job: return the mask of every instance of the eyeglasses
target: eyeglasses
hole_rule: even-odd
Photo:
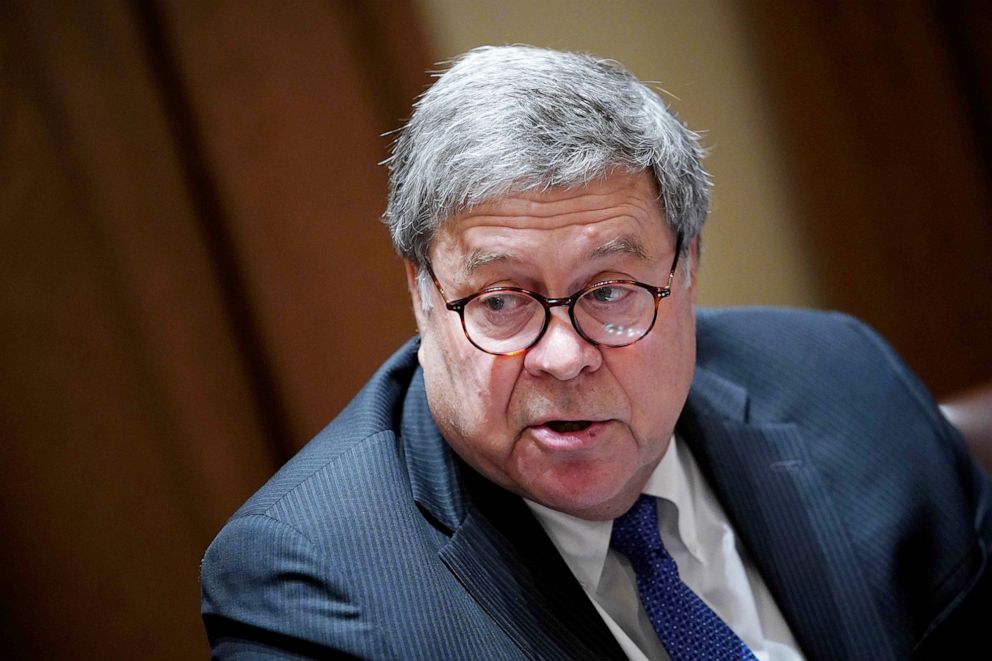
[[[633,280],[613,279],[594,283],[564,298],[550,298],[526,289],[515,287],[490,287],[465,297],[449,302],[431,264],[427,264],[428,271],[448,310],[458,312],[466,338],[481,351],[495,355],[514,355],[527,350],[538,343],[548,328],[552,307],[567,306],[570,320],[578,334],[593,345],[615,348],[631,345],[646,336],[655,325],[660,301],[669,296],[681,249],[682,239],[681,233],[676,240],[675,252],[666,287],[660,287]]]

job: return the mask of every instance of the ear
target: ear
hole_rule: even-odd
[[[699,235],[697,235],[692,241],[688,249],[689,265],[689,279],[690,284],[688,288],[692,304],[696,303],[698,289],[697,284],[700,245]]]
[[[422,333],[424,325],[423,310],[420,287],[418,281],[418,270],[415,264],[408,260],[404,260],[404,264],[408,290],[410,295],[414,315],[417,322],[418,328]]]

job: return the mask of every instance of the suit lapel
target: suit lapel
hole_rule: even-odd
[[[422,371],[416,370],[404,403],[401,436],[414,499],[433,522],[452,534],[439,551],[439,557],[469,593],[526,656],[536,659],[626,659],[625,655],[537,521],[520,498],[489,483],[457,459],[440,436],[427,407]]]
[[[521,499],[493,485],[465,468],[473,505],[463,524],[440,553],[442,559],[491,616],[531,658],[554,659],[626,659],[617,643],[549,539]]]
[[[805,654],[812,659],[862,658],[885,659],[892,656],[878,613],[861,573],[858,561],[816,465],[811,460],[798,428],[790,424],[748,425],[746,391],[703,369],[698,369],[687,405],[680,422],[680,431],[691,448],[755,565],[759,570]]]
[[[451,531],[460,526],[467,510],[466,496],[456,457],[443,440],[431,416],[428,406],[422,371],[418,366],[413,375],[404,401],[400,427],[403,452],[410,480],[413,498],[420,506],[422,511],[444,529]]]

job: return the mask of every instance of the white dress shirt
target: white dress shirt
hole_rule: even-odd
[[[763,580],[737,543],[735,533],[689,451],[673,437],[670,445],[642,491],[657,498],[660,532],[665,546],[677,564],[682,580],[714,610],[762,661],[795,661],[803,658],[791,633]],[[624,556],[609,548],[613,521],[589,521],[559,512],[530,501],[526,501],[626,654],[632,661],[665,660],[669,658],[658,638],[640,602],[633,570]]]

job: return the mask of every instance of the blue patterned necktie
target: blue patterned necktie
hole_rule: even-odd
[[[754,660],[755,656],[742,640],[681,579],[675,562],[664,546],[660,537],[655,499],[643,493],[628,512],[614,521],[610,545],[629,559],[635,572],[638,591],[645,610],[661,642],[673,661],[705,660]]]

